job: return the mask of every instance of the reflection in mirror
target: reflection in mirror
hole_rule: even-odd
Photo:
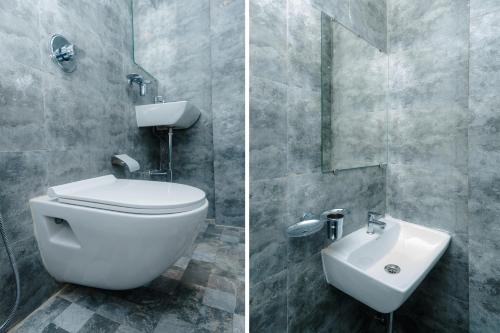
[[[170,42],[172,39],[165,35],[172,29],[172,22],[169,22],[169,18],[176,17],[168,14],[172,12],[168,5],[173,1],[162,1],[158,4],[158,0],[130,0],[132,4],[133,38],[133,52],[134,62],[146,71],[151,75],[158,79],[159,71],[163,68],[160,66],[168,61]]]
[[[381,51],[327,15],[322,12],[322,55],[321,71],[322,81],[322,168],[323,172],[385,164],[387,159],[387,107],[386,98],[388,83],[388,55]]]

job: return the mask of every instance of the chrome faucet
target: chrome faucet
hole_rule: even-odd
[[[384,229],[386,225],[387,224],[379,219],[383,217],[383,215],[382,214],[375,212],[368,212],[368,218],[367,231],[365,231],[369,234],[374,234],[374,227],[376,226],[380,228],[380,229]]]
[[[129,73],[126,77],[128,81],[128,84],[132,86],[134,82],[135,83],[138,84],[140,89],[140,96],[145,96],[146,94],[146,84],[151,84],[151,81],[147,80],[144,79],[141,75],[134,73],[130,74]]]

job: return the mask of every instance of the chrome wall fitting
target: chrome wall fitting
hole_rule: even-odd
[[[294,238],[301,237],[305,237],[314,234],[322,229],[324,225],[324,222],[318,219],[314,214],[307,212],[302,215],[301,221],[287,228],[287,233],[288,237]]]
[[[77,66],[76,61],[76,54],[74,45],[70,43],[66,38],[59,34],[55,34],[50,38],[49,49],[51,58],[65,73],[70,73],[75,71]]]
[[[348,210],[339,208],[341,209],[333,209],[322,213],[320,219],[327,224],[328,238],[333,241],[336,241],[342,238],[343,234],[343,228],[344,218],[348,211]]]
[[[150,84],[153,83],[149,80],[145,80],[141,75],[135,73],[131,73],[126,76],[129,85],[131,86],[135,83],[139,86],[139,90],[140,96],[145,96],[146,94],[146,84]]]

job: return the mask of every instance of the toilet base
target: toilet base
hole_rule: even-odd
[[[159,276],[191,248],[201,225],[205,221],[208,208],[208,201],[195,210],[172,214],[150,215],[126,213],[61,203],[44,196],[29,200],[34,223],[35,234],[45,268],[56,280],[104,289],[119,290],[135,288],[146,284]]]

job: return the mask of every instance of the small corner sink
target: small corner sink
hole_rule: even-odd
[[[137,123],[138,127],[161,126],[165,126],[180,129],[185,129],[190,127],[197,121],[200,116],[200,111],[191,103],[187,101],[179,101],[177,102],[163,103],[135,106]]]
[[[448,233],[399,220],[387,215],[380,220],[386,223],[385,230],[381,230],[371,235],[366,233],[366,227],[359,229],[322,250],[322,260],[327,282],[361,302],[382,313],[391,313],[400,307],[419,285],[441,257],[447,248],[451,238]]]

